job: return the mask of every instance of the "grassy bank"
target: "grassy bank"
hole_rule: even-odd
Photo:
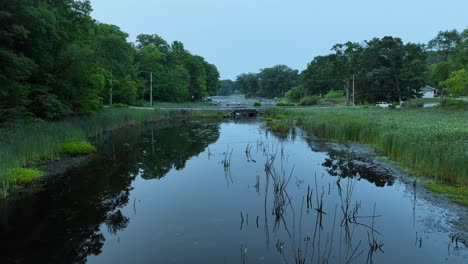
[[[118,129],[123,127],[173,118],[210,118],[221,117],[224,113],[213,111],[196,111],[192,112],[180,111],[148,110],[123,108],[108,108],[95,115],[87,117],[73,118],[55,122],[46,122],[42,121],[26,122],[25,121],[5,124],[0,128],[0,193],[5,192],[8,188],[12,186],[8,171],[19,168],[32,167],[36,164],[49,160],[57,159],[64,155],[76,155],[85,153],[93,150],[93,146],[86,146],[87,139],[91,137],[96,137],[107,131]]]
[[[370,108],[366,109],[358,108],[329,108],[325,109],[315,108],[306,110],[294,109],[267,109],[267,116],[274,117],[278,115],[296,120],[299,125],[307,131],[321,137],[335,139],[343,141],[351,140],[370,145],[397,161],[413,174],[427,177],[437,181],[465,188],[468,186],[468,129],[468,111],[444,111],[433,109],[399,110],[380,109]]]

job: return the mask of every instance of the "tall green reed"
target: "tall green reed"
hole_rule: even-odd
[[[402,110],[346,108],[314,108],[312,109],[290,110],[268,109],[267,114],[273,116],[281,114],[298,121],[297,123],[306,131],[321,137],[335,139],[343,141],[351,140],[371,145],[380,151],[398,161],[412,172],[418,175],[423,175],[441,181],[464,186],[468,185],[468,141],[468,111],[444,111],[432,109]]]

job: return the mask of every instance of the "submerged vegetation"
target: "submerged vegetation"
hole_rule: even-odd
[[[397,161],[412,173],[434,179],[440,182],[466,187],[468,183],[468,168],[466,164],[468,157],[468,140],[468,119],[466,113],[461,111],[442,111],[422,109],[418,110],[409,110],[391,111],[387,109],[335,108],[333,109],[291,109],[287,110],[273,109],[267,110],[267,114],[272,118],[280,114],[295,120],[304,130],[317,136],[344,141],[351,140],[370,145]],[[276,124],[275,120],[269,124]]]

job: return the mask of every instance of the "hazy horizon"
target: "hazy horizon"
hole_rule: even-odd
[[[405,42],[413,42],[426,43],[440,31],[453,29],[462,30],[468,26],[465,12],[468,8],[468,1],[447,0],[442,7],[439,1],[418,1],[419,3],[399,0],[383,3],[367,0],[351,2],[339,1],[332,3],[315,3],[305,0],[280,1],[276,0],[254,2],[246,0],[229,1],[225,0],[204,0],[196,1],[182,0],[162,1],[140,0],[136,5],[134,1],[124,0],[91,0],[93,9],[92,16],[100,22],[117,25],[125,32],[129,34],[129,41],[133,42],[138,34],[158,34],[169,42],[176,40],[183,42],[187,50],[201,56],[218,67],[222,79],[234,79],[237,75],[247,72],[256,72],[263,68],[283,64],[302,71],[315,56],[328,54],[334,44],[350,41],[359,42],[376,37],[390,36],[399,37]]]

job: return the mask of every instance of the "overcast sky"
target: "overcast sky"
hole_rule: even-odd
[[[455,29],[462,30],[468,26],[468,0],[333,0],[162,0],[91,0],[93,8],[93,17],[100,22],[114,24],[130,35],[129,41],[134,41],[138,33],[158,34],[169,42],[176,40],[183,42],[187,50],[201,56],[218,67],[222,78],[234,79],[238,75],[245,72],[256,72],[260,69],[280,64],[285,64],[295,69],[303,70],[314,56],[328,54],[332,45],[349,41],[356,42],[389,35],[401,37],[405,42],[419,42],[426,43],[441,30]]]

